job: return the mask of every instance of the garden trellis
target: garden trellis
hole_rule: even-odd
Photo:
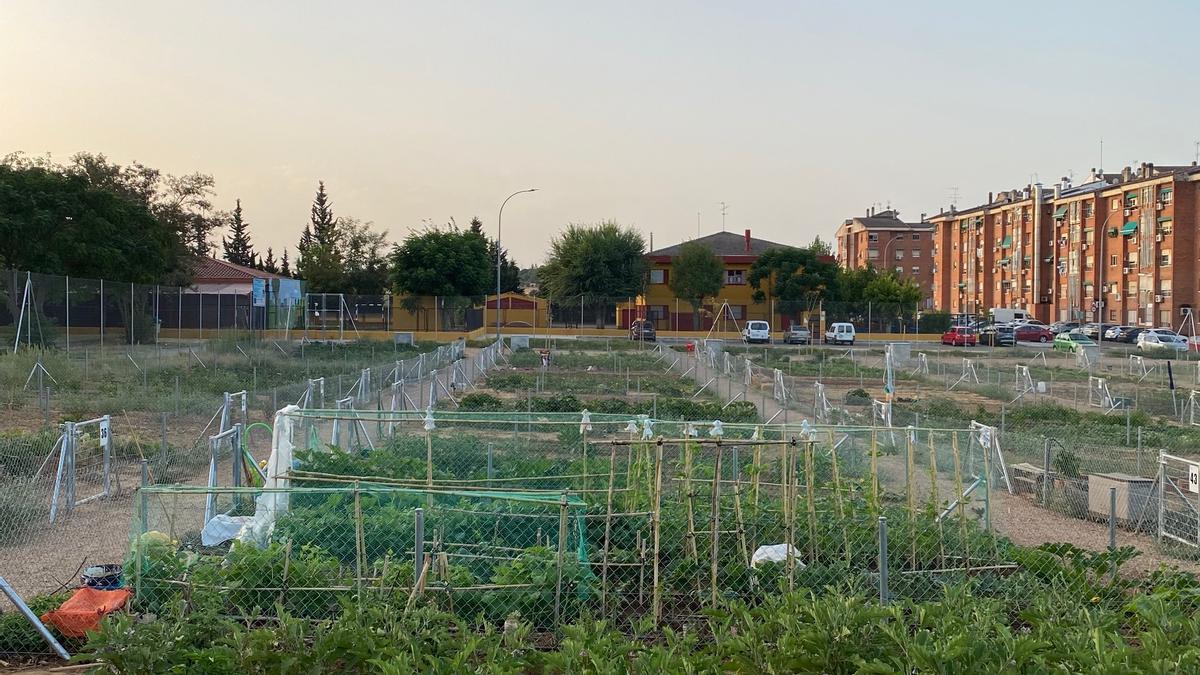
[[[42,464],[43,468],[52,461],[56,453],[58,457],[53,490],[51,494],[49,520],[54,524],[61,510],[69,514],[77,507],[94,500],[108,497],[112,494],[113,486],[112,458],[113,446],[110,416],[106,415],[81,422],[67,422],[62,425],[62,432],[51,453]],[[94,493],[84,496],[78,494],[83,485],[91,485]],[[95,438],[88,433],[94,429]],[[42,472],[40,468],[34,477]]]
[[[962,358],[961,373],[959,378],[946,389],[952,390],[960,384],[965,383],[972,383],[979,384],[980,380],[975,365],[975,361],[967,358]]]

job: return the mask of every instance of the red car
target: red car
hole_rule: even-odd
[[[1027,341],[1045,343],[1052,342],[1055,336],[1047,327],[1039,325],[1020,325],[1015,330],[1015,339],[1018,341]]]
[[[941,341],[943,345],[960,346],[976,346],[978,339],[977,333],[972,328],[961,326],[955,326],[943,333]]]

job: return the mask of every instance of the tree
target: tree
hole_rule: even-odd
[[[167,277],[158,281],[175,285],[184,285],[190,281],[190,272],[197,259],[210,253],[209,234],[224,223],[222,214],[213,210],[211,200],[215,183],[211,176],[199,173],[174,176],[135,162],[125,166],[111,163],[104,154],[80,152],[72,156],[67,164],[58,164],[48,158],[29,158],[20,153],[11,154],[0,160],[0,164],[18,170],[35,168],[62,176],[76,176],[92,187],[112,193],[141,206],[151,213],[158,223],[171,232],[176,250],[175,264]]]
[[[808,248],[819,255],[832,256],[833,254],[833,250],[831,244],[825,241],[817,234]]]
[[[262,269],[267,272],[273,273],[278,273],[279,269],[271,247],[267,248],[266,256],[262,262]]]
[[[403,301],[404,308],[416,312],[422,305],[422,297],[435,296],[441,299],[443,310],[441,314],[443,327],[450,325],[452,318],[471,304],[471,299],[486,295],[493,280],[490,273],[492,269],[487,257],[487,242],[480,233],[470,230],[461,230],[452,222],[441,228],[431,226],[409,234],[402,243],[394,249],[390,257],[390,277],[395,291],[410,296]]]
[[[289,260],[288,252],[285,246],[282,255],[280,265],[279,273],[286,277],[292,277],[292,272]]]
[[[781,313],[790,314],[802,311],[811,311],[824,298],[836,291],[839,279],[839,269],[835,262],[826,260],[811,248],[772,248],[760,255],[750,269],[747,281],[754,289],[753,298],[756,303],[765,302],[767,290],[775,300]]]
[[[678,255],[672,258],[668,286],[677,297],[687,299],[694,308],[693,329],[698,329],[701,324],[700,314],[705,298],[714,297],[722,288],[724,281],[724,264],[710,247],[698,242],[692,241],[683,244]]]
[[[388,285],[388,267],[384,251],[387,245],[387,231],[377,232],[371,229],[372,223],[363,223],[353,218],[343,217],[338,219],[337,227],[340,233],[340,256],[343,262],[343,278],[341,283],[343,292],[355,294],[382,294]]]
[[[336,221],[322,180],[319,184],[310,212],[310,220],[301,239],[300,255],[296,263],[297,271],[300,277],[305,280],[310,292],[319,293],[340,292],[343,278],[341,244]]]
[[[514,292],[520,292],[520,270],[516,263],[510,260],[507,249],[500,247],[499,253],[500,261],[500,285],[499,289],[501,293]],[[487,237],[483,230],[482,220],[475,216],[470,223],[470,230],[485,238],[488,242],[488,259],[494,274],[496,264],[498,243]]]
[[[542,294],[562,299],[584,295],[593,305],[594,317],[598,327],[604,327],[604,313],[598,310],[617,298],[630,298],[641,293],[645,284],[644,240],[640,234],[631,228],[623,228],[615,222],[608,221],[592,225],[569,224],[566,229],[552,240],[549,258],[539,271]]]
[[[253,247],[249,237],[248,224],[244,219],[240,199],[238,199],[234,210],[229,218],[230,238],[221,240],[225,259],[231,263],[245,266],[254,267],[256,262]]]

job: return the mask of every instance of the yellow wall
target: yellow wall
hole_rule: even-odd
[[[707,332],[715,317],[718,329],[723,327],[718,313],[726,301],[733,309],[734,317],[739,325],[748,320],[770,320],[771,306],[769,298],[763,303],[755,303],[753,299],[754,288],[748,283],[724,285],[717,296],[703,301],[709,307],[701,316],[701,326],[693,326],[694,309],[690,301],[676,298],[669,287],[671,262],[650,261],[649,269],[665,271],[667,283],[647,285],[646,294],[639,299],[639,304],[654,307],[666,306],[666,318],[656,320],[656,328],[661,331],[670,330],[699,330]],[[729,270],[741,271],[743,281],[748,279],[751,263],[727,263],[723,266],[726,274]],[[732,329],[733,320],[725,316],[725,327]]]

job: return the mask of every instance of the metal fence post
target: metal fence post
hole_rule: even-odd
[[[1116,510],[1117,496],[1115,487],[1109,487],[1109,510],[1108,529],[1109,543],[1108,550],[1111,552],[1116,550]]]
[[[889,603],[888,590],[888,548],[887,519],[885,515],[878,518],[878,559],[879,581],[878,589],[880,604],[885,606]]]
[[[1043,470],[1042,485],[1041,504],[1044,508],[1048,504],[1049,492],[1051,485],[1051,439],[1047,437],[1044,441],[1043,454]]]
[[[414,586],[419,582],[424,563],[424,554],[423,550],[424,546],[424,509],[420,507],[415,509],[415,527],[414,550]]]
[[[494,478],[494,443],[487,443],[487,478],[489,482],[489,486]]]
[[[1140,425],[1137,430],[1136,462],[1136,475],[1141,475],[1142,461],[1142,428]]]

